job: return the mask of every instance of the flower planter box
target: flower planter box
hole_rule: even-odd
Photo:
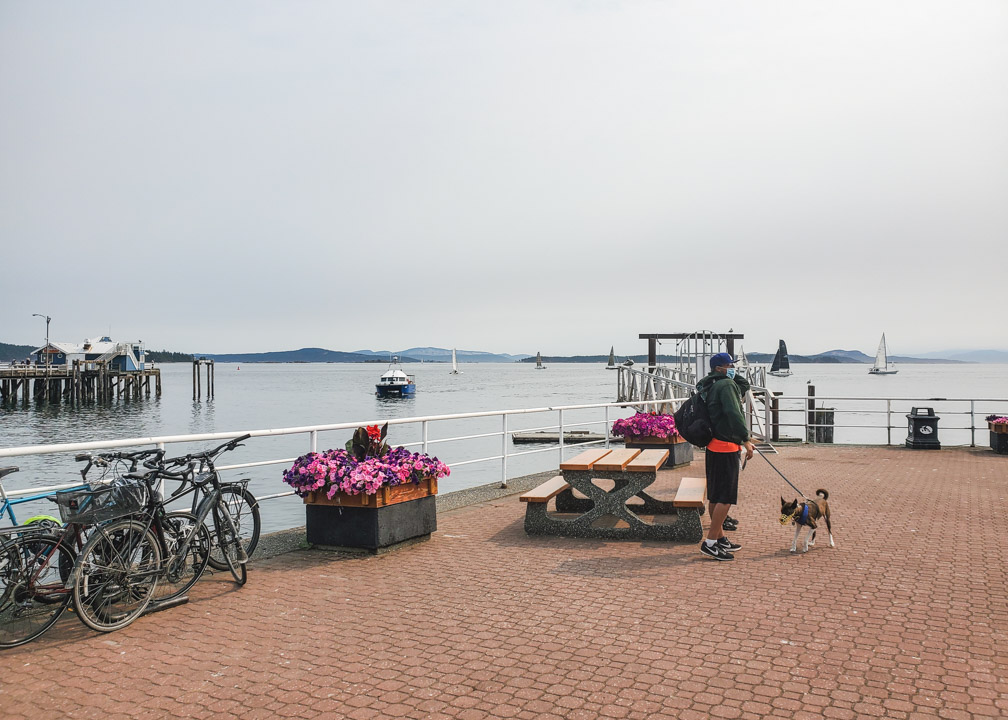
[[[669,451],[669,455],[661,469],[677,467],[690,464],[693,459],[693,446],[678,435],[671,438],[639,437],[627,436],[624,440],[625,447],[639,449],[661,449]]]
[[[988,422],[989,428],[992,433],[1001,434],[1008,434],[1008,423],[998,423]]]
[[[436,478],[428,478],[425,482],[382,488],[374,495],[351,495],[340,492],[330,499],[323,493],[311,493],[303,499],[306,507],[306,533],[308,543],[317,546],[363,550],[375,553],[392,548],[406,542],[428,539],[431,533],[436,530],[436,504],[437,482]]]

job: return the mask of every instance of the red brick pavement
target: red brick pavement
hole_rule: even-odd
[[[914,451],[905,449],[792,447],[771,459],[808,495],[820,486],[830,490],[837,547],[830,550],[823,539],[806,555],[788,553],[792,531],[778,524],[779,494],[793,495],[763,460],[755,459],[744,472],[737,538],[745,547],[730,564],[701,557],[694,545],[526,537],[522,527],[523,506],[516,496],[443,514],[432,541],[383,556],[356,558],[306,550],[252,563],[248,585],[238,590],[221,574],[202,580],[188,604],[144,617],[116,634],[94,634],[69,615],[35,643],[0,654],[0,715],[4,718],[386,718],[824,718],[992,718],[1008,716],[1008,616],[1005,525],[1008,514],[1008,459],[987,450]],[[702,455],[684,474],[702,473]]]

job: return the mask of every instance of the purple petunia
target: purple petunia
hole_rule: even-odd
[[[322,453],[309,453],[296,459],[292,467],[284,472],[283,481],[292,487],[297,495],[304,497],[311,492],[324,492],[331,499],[338,491],[353,495],[364,493],[370,495],[376,494],[381,487],[402,485],[410,482],[419,483],[428,477],[441,478],[450,475],[450,469],[437,458],[421,453],[414,453],[402,447],[396,447],[380,457],[368,457],[360,461],[343,449],[329,450]]]
[[[616,420],[612,426],[612,435],[634,438],[639,437],[672,438],[678,435],[673,416],[655,413],[645,413],[639,412],[629,418]]]

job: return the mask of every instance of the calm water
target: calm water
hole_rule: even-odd
[[[188,364],[162,365],[163,397],[75,409],[61,406],[0,409],[0,447],[152,436],[237,431],[498,410],[607,402],[615,399],[617,373],[596,365],[554,364],[539,372],[530,364],[463,364],[463,374],[452,376],[444,364],[412,364],[406,369],[416,375],[418,390],[414,398],[385,400],[374,397],[374,384],[386,364],[217,364],[214,400],[192,401],[192,366]],[[898,376],[869,377],[866,365],[794,365],[792,378],[771,378],[770,388],[803,398],[810,380],[818,396],[924,398],[1008,398],[1008,365],[901,365]],[[72,481],[78,464],[69,455],[0,459],[0,465],[19,465],[23,471],[7,478],[8,490]],[[885,402],[840,402],[822,399],[816,404],[865,412],[837,415],[836,422],[874,427],[836,430],[836,442],[886,443],[885,416],[872,414],[868,410],[885,410]],[[969,432],[953,429],[969,425],[968,419],[951,413],[968,409],[968,405],[933,402],[894,402],[893,425],[903,426],[911,404],[934,406],[941,417],[940,438],[944,444],[969,444]],[[230,459],[233,463],[295,456],[308,450],[305,436],[254,439]],[[458,467],[440,486],[444,492],[500,480],[498,461]],[[500,438],[489,438],[469,444],[451,443],[431,445],[431,452],[448,461],[500,454]],[[271,530],[303,524],[303,509],[296,498],[269,501],[264,513],[264,526]],[[435,424],[431,426],[431,439],[500,431],[500,419]],[[267,466],[235,474],[250,478],[253,491],[258,496],[286,491],[280,479],[283,466]],[[508,459],[508,476],[556,468],[558,455],[551,452]],[[555,422],[555,415],[511,418],[509,431]],[[419,425],[389,430],[393,445],[419,441]],[[341,447],[349,437],[350,430],[320,435],[319,448]],[[782,404],[797,410],[785,414],[783,421],[802,423],[801,400]],[[1008,412],[1005,403],[977,403],[978,413]],[[589,417],[572,411],[564,416],[568,427]],[[802,427],[783,429],[784,435],[803,436]],[[894,430],[892,442],[901,442],[906,431]],[[186,446],[169,446],[169,454],[184,453]],[[977,444],[986,445],[986,432],[977,434]]]

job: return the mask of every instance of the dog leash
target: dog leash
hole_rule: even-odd
[[[802,498],[807,502],[812,501],[807,496],[786,478],[782,472],[773,465],[765,455],[756,448],[756,451],[785,481],[790,486],[803,497]]]

